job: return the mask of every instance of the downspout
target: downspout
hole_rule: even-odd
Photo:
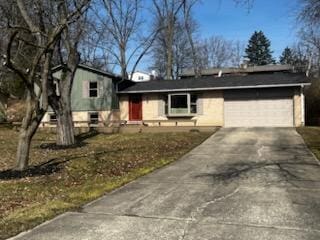
[[[301,85],[300,91],[301,105],[301,125],[304,126],[305,126],[305,100],[304,89],[304,85]]]

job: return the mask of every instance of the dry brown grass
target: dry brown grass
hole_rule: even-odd
[[[305,142],[309,148],[316,156],[320,161],[320,127],[300,127],[302,128],[297,128],[298,133],[302,136]]]

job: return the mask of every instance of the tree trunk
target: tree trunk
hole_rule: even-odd
[[[166,78],[167,80],[172,79],[172,68],[173,64],[172,55],[172,49],[169,45],[167,52],[167,58],[166,73]]]
[[[29,158],[29,154],[31,143],[32,135],[31,137],[31,132],[26,129],[21,129],[19,139],[17,151],[16,162],[17,162],[16,169],[20,171],[25,170],[28,166]]]
[[[71,92],[74,78],[76,70],[80,60],[80,56],[76,49],[77,44],[73,44],[67,41],[68,46],[68,50],[69,54],[67,63],[62,70],[61,78],[58,82],[59,95],[55,92],[51,93],[49,97],[49,101],[50,105],[53,109],[56,114],[57,122],[57,135],[56,144],[63,146],[70,146],[75,144],[74,128],[73,123],[71,101]]]
[[[31,141],[39,125],[44,114],[44,112],[39,112],[37,116],[32,119],[32,113],[34,109],[32,109],[28,107],[25,119],[23,121],[20,131],[19,139],[16,158],[16,169],[20,171],[25,170],[28,166]]]
[[[71,104],[69,103],[70,104],[65,104],[63,108],[56,112],[57,122],[57,145],[68,146],[75,144],[74,130],[73,125],[72,113],[71,108]]]

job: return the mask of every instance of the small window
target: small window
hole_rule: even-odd
[[[169,98],[165,97],[165,114],[168,115],[168,99]]]
[[[89,82],[89,97],[98,97],[98,82]]]
[[[138,76],[138,80],[144,80],[144,76]]]
[[[93,113],[89,113],[89,118],[90,124],[98,124],[99,122],[99,113],[95,112],[91,112]]]
[[[56,123],[57,121],[56,114],[54,113],[50,113],[49,116],[49,122],[52,123]]]
[[[197,112],[197,95],[192,94],[191,96],[190,105],[190,111],[192,114],[196,114]]]

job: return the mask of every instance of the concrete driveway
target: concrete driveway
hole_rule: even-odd
[[[79,212],[69,212],[13,239],[38,240],[50,239],[57,240],[85,239],[128,240],[177,239],[194,240],[206,239],[240,240],[263,239],[282,240],[320,240],[320,167],[317,161],[306,147],[302,139],[294,129],[264,128],[248,129],[242,128],[230,129],[221,130],[181,159],[173,164],[137,180],[113,192],[86,206]]]

